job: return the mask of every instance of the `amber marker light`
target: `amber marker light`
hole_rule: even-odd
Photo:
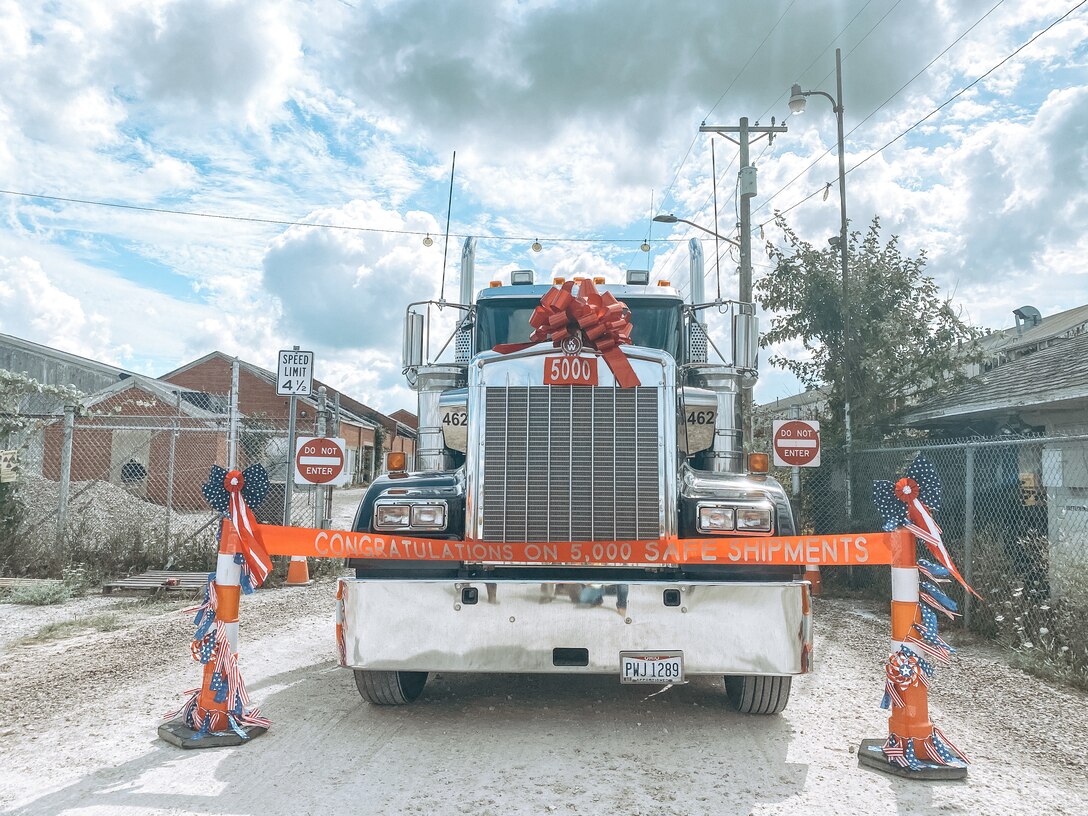
[[[494,288],[499,287],[502,285],[501,281],[493,280],[494,281],[490,281],[489,286],[490,288]]]
[[[389,473],[404,473],[407,469],[406,454],[402,451],[393,451],[386,454],[386,468]]]
[[[565,278],[561,277],[553,277],[553,285],[563,285],[565,282]]]
[[[667,280],[659,280],[657,284],[660,287],[669,287],[671,286],[671,282]]]
[[[765,453],[748,453],[748,469],[750,473],[769,473],[769,456]]]
[[[593,277],[593,283],[597,285],[604,285],[606,281],[604,277]]]

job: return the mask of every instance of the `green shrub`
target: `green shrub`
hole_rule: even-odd
[[[41,583],[26,584],[15,587],[3,598],[3,602],[13,604],[39,606],[62,604],[71,599],[72,595],[71,589],[62,582],[45,582]]]

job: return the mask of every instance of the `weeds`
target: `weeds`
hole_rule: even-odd
[[[0,602],[21,605],[42,606],[63,604],[72,598],[72,590],[63,581],[28,584],[13,587],[4,597],[0,598]]]
[[[973,616],[972,629],[1013,649],[1015,665],[1038,676],[1060,680],[1088,690],[1088,601],[1082,588],[1064,586],[1061,592],[1055,591],[1050,541],[1036,531],[1030,531],[1006,544],[991,533],[981,537],[979,549],[986,557],[975,559],[975,582],[986,598],[983,604],[984,613]]]

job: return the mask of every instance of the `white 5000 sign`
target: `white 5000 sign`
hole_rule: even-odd
[[[567,356],[545,357],[543,381],[545,385],[585,385],[594,386],[598,385],[597,358],[587,358]]]

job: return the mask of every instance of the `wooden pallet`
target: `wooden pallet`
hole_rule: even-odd
[[[103,584],[103,594],[109,594],[116,590],[142,592],[178,592],[195,593],[203,590],[207,584],[208,572],[185,572],[162,570],[150,570],[142,574],[117,579]]]
[[[55,585],[63,582],[59,579],[41,579],[8,577],[0,577],[0,588],[12,588]]]

